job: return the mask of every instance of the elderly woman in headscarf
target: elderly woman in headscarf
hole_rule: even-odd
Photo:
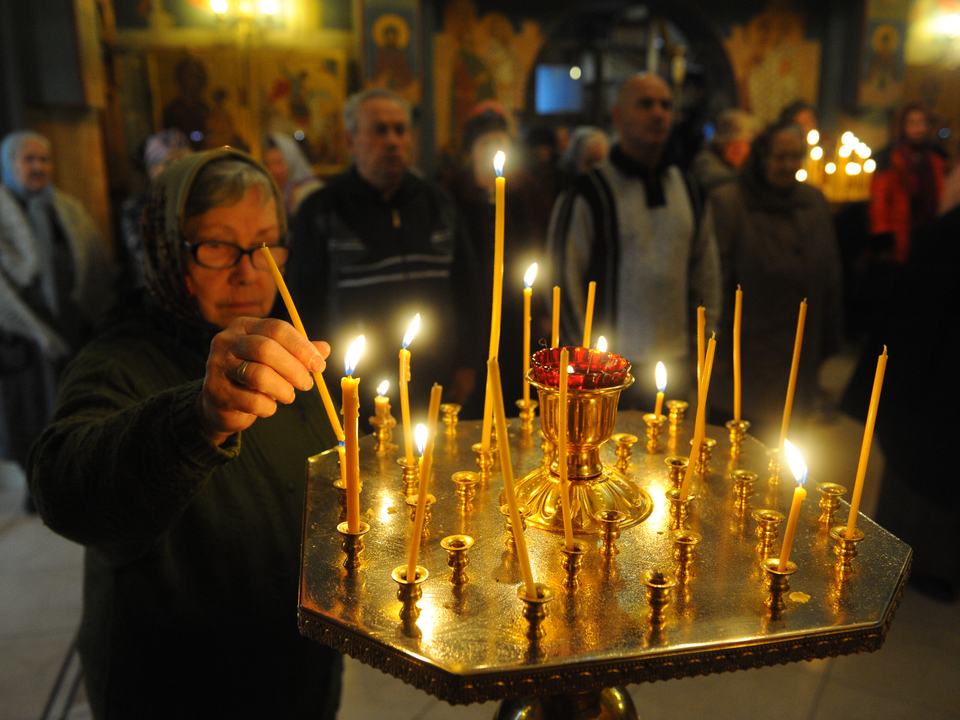
[[[29,447],[50,420],[56,398],[56,381],[66,359],[76,352],[87,338],[98,315],[111,303],[114,270],[110,256],[92,221],[78,200],[52,186],[51,143],[43,136],[28,130],[9,134],[0,145],[1,180],[0,185],[0,457],[25,465]]]
[[[742,417],[753,424],[751,431],[764,441],[777,442],[789,378],[800,302],[806,298],[808,305],[793,416],[799,422],[815,407],[818,368],[825,359],[840,348],[843,315],[840,258],[829,204],[819,190],[795,179],[802,165],[807,144],[801,129],[788,121],[769,126],[752,144],[750,154],[736,181],[722,185],[709,196],[721,259],[723,283],[722,329],[724,337],[731,338],[736,288],[743,287],[742,332]],[[717,356],[709,399],[724,421],[733,417],[732,372],[730,358]]]
[[[85,546],[84,604],[78,643],[94,718],[334,717],[339,700],[341,660],[337,653],[299,635],[296,606],[306,459],[336,444],[310,373],[324,369],[327,343],[306,341],[290,324],[268,317],[277,291],[260,247],[265,244],[281,267],[287,262],[286,225],[279,190],[261,165],[239,150],[225,148],[181,157],[154,181],[144,223],[145,291],[143,301],[86,347],[64,373],[56,416],[33,448],[28,479],[43,520],[54,531]]]
[[[324,185],[316,176],[307,159],[295,139],[287,135],[275,132],[268,135],[264,143],[263,160],[271,175],[281,189],[285,207],[290,217],[294,215],[304,199]]]

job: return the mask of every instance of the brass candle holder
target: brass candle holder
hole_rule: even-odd
[[[689,459],[684,457],[674,456],[666,458],[665,462],[668,468],[671,487],[678,490],[680,489],[686,469],[689,463]]]
[[[338,493],[338,501],[339,511],[338,522],[342,522],[346,520],[346,506],[347,502],[346,489],[346,482],[342,477],[334,481],[333,485],[336,489]]]
[[[823,525],[828,527],[832,526],[834,519],[834,514],[839,506],[840,500],[847,491],[847,488],[841,485],[833,483],[821,483],[817,489],[821,496],[819,503],[819,507],[821,511],[818,521]]]
[[[512,546],[514,542],[513,528],[508,504],[504,504],[500,506],[500,512],[504,519],[504,528],[507,533],[507,544]],[[527,528],[527,522],[530,512],[529,508],[523,504],[518,504],[518,510],[521,521],[521,531],[525,532]]]
[[[479,477],[481,482],[488,482],[491,476],[491,472],[495,462],[495,455],[492,442],[488,451],[483,451],[482,443],[476,443],[472,446],[472,450],[477,454],[476,462],[479,469]]]
[[[415,460],[409,463],[405,456],[396,459],[402,470],[401,478],[404,484],[404,492],[407,497],[417,493],[419,481],[419,463]]]
[[[398,614],[403,621],[414,621],[420,616],[420,610],[416,603],[421,599],[422,595],[421,585],[429,576],[427,569],[421,566],[416,565],[416,578],[412,581],[407,580],[408,565],[402,565],[395,568],[392,573],[392,579],[398,584],[397,599],[403,604]]]
[[[518,596],[523,604],[522,616],[529,622],[525,635],[530,641],[536,641],[544,637],[546,633],[543,624],[546,617],[546,604],[554,599],[554,591],[543,583],[535,583],[537,597],[533,599],[526,597],[526,584],[522,583],[518,588]]]
[[[628,469],[630,464],[629,460],[632,455],[632,447],[638,440],[638,436],[628,433],[617,433],[612,436],[612,439],[616,445],[615,454],[617,458],[616,468],[622,472],[624,472]]]
[[[694,494],[689,494],[685,500],[681,499],[680,488],[673,488],[664,493],[670,504],[669,512],[671,517],[671,529],[678,530],[683,528],[690,509],[690,504],[695,498]]]
[[[621,525],[626,518],[626,514],[617,510],[604,510],[597,514],[597,520],[601,524],[602,532],[602,541],[599,549],[602,554],[608,557],[612,557],[616,555],[620,552],[616,545],[616,540],[619,539],[621,532]]]
[[[829,534],[836,542],[834,549],[834,553],[837,557],[836,569],[837,573],[844,576],[848,574],[852,571],[852,562],[858,553],[857,545],[864,539],[865,535],[859,528],[854,528],[853,539],[847,539],[847,527],[844,525],[838,525],[830,529]]]
[[[445,427],[445,431],[448,436],[455,436],[458,422],[458,415],[462,408],[461,405],[454,403],[444,403],[440,405],[440,410],[442,414]]]
[[[779,525],[784,521],[785,517],[782,513],[769,509],[757,509],[752,514],[753,519],[757,521],[756,535],[760,541],[760,545],[758,549],[762,557],[766,557],[769,553],[772,547],[773,542],[777,538]]]
[[[341,546],[346,556],[343,562],[342,566],[349,571],[353,570],[361,566],[362,562],[360,558],[360,554],[364,549],[364,536],[370,529],[370,525],[364,521],[360,521],[360,526],[358,532],[351,532],[349,531],[347,522],[340,522],[337,527],[337,530],[342,536]]]
[[[521,399],[516,401],[519,411],[519,415],[521,422],[521,432],[527,435],[533,432],[533,420],[536,414],[536,409],[538,406],[538,402],[534,400],[525,400]]]
[[[669,605],[671,592],[678,583],[678,578],[672,573],[668,571],[660,571],[648,570],[641,574],[641,582],[645,587],[645,598],[650,608],[648,619],[649,623],[656,626],[663,625],[666,620],[666,612]]]
[[[781,460],[779,448],[773,448],[768,450],[767,453],[769,460],[768,469],[771,474],[769,482],[773,484],[777,483],[779,479],[779,475],[781,467]]]
[[[749,499],[753,493],[753,484],[757,481],[758,477],[757,473],[745,470],[736,470],[729,474],[734,483],[735,502],[734,507],[737,513],[742,515],[749,507]]]
[[[696,473],[702,476],[706,475],[708,465],[711,458],[713,449],[718,444],[715,439],[704,437],[700,445],[695,470]]]
[[[681,529],[674,532],[674,556],[678,564],[675,569],[675,574],[681,583],[686,582],[692,575],[691,566],[694,562],[696,546],[702,541],[702,536],[698,533],[685,529]]]
[[[430,535],[428,527],[432,516],[432,505],[436,502],[436,498],[433,494],[428,493],[426,498],[423,522],[422,531],[422,537],[427,537]],[[415,522],[419,495],[415,494],[406,497],[405,501],[410,510],[410,518],[411,522]]]
[[[646,424],[646,435],[647,439],[646,446],[647,452],[651,454],[657,454],[659,451],[659,440],[662,427],[667,419],[665,416],[652,413],[643,414],[643,419]]]
[[[468,551],[474,544],[474,539],[466,535],[450,535],[441,540],[441,547],[447,551],[447,565],[452,571],[450,582],[458,587],[469,581],[465,569],[469,563]]]
[[[676,400],[669,400],[665,402],[668,410],[669,429],[671,433],[676,433],[679,425],[683,422],[685,412],[689,405],[686,401]]]
[[[578,577],[583,565],[584,558],[590,547],[587,543],[581,540],[574,540],[572,549],[567,549],[565,540],[560,543],[560,550],[562,558],[562,566],[566,573],[564,583],[567,588],[572,590],[578,587],[580,583]]]
[[[731,457],[738,457],[742,454],[743,442],[750,425],[749,421],[739,420],[730,420],[725,425],[729,431],[729,438],[731,445]]]
[[[456,492],[458,500],[458,505],[460,509],[465,510],[471,507],[472,501],[476,494],[476,486],[479,481],[480,477],[478,473],[470,471],[459,471],[452,474],[452,480],[456,484],[457,488]]]
[[[374,436],[376,440],[375,452],[379,453],[383,453],[396,448],[392,443],[393,429],[397,424],[396,420],[389,412],[383,417],[377,415],[369,417],[369,422],[374,428]]]
[[[765,587],[770,594],[764,603],[770,610],[773,619],[778,619],[786,607],[783,597],[790,589],[789,579],[791,575],[797,571],[797,565],[791,561],[786,562],[786,568],[780,569],[779,558],[768,558],[761,563],[766,574]]]

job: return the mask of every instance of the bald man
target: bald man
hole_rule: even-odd
[[[634,364],[635,388],[621,400],[623,406],[651,411],[655,394],[655,364],[661,360],[668,368],[669,397],[683,398],[695,384],[695,310],[702,298],[706,307],[708,327],[714,327],[720,310],[720,274],[718,253],[711,222],[699,210],[685,176],[665,153],[673,121],[672,95],[666,82],[655,74],[634,75],[621,86],[612,117],[619,137],[607,161],[577,179],[573,191],[559,199],[554,209],[549,232],[555,277],[563,289],[563,327],[566,342],[582,344],[588,282],[597,281],[597,293],[591,346],[601,333],[612,343],[610,348]]]

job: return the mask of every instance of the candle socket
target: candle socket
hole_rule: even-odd
[[[858,549],[857,545],[864,539],[865,535],[860,529],[854,528],[853,539],[847,539],[847,525],[838,525],[830,529],[829,534],[836,542],[834,549],[834,553],[837,557],[836,570],[839,575],[844,576],[848,574],[852,571],[852,562],[858,553]]]
[[[766,557],[769,553],[772,547],[774,541],[778,535],[778,526],[785,520],[785,516],[781,513],[777,511],[768,509],[757,509],[752,514],[753,519],[757,521],[756,535],[760,541],[759,551],[762,557]]]
[[[626,518],[625,513],[615,510],[605,510],[598,513],[596,517],[597,521],[601,524],[602,532],[602,539],[599,552],[609,558],[618,555],[620,551],[616,545],[616,541],[620,536],[621,532],[620,528],[621,524]]]
[[[748,421],[729,420],[725,425],[729,431],[729,438],[731,445],[731,457],[739,457],[742,453],[743,445],[743,441],[750,424]]]
[[[541,583],[535,583],[537,596],[534,600],[526,596],[526,585],[522,583],[518,589],[518,596],[523,604],[522,614],[528,624],[525,636],[532,641],[537,641],[546,635],[543,623],[546,617],[546,604],[555,598],[552,589]]]
[[[470,471],[459,471],[452,474],[452,479],[457,488],[456,492],[458,500],[458,507],[462,510],[466,510],[472,507],[472,501],[476,493],[476,487],[480,477],[478,473]]]
[[[668,571],[660,571],[648,570],[641,574],[641,581],[645,588],[645,598],[650,608],[648,620],[651,625],[658,626],[663,625],[666,620],[666,612],[670,602],[670,596],[673,589],[679,582],[677,576]]]
[[[702,536],[698,533],[685,529],[674,531],[674,557],[678,563],[675,569],[675,574],[680,582],[685,583],[691,576],[691,566],[694,561],[696,547],[702,540]]]
[[[749,507],[749,499],[753,493],[753,484],[757,481],[758,477],[756,473],[745,470],[735,470],[730,474],[730,478],[734,483],[735,502],[734,507],[737,513],[743,515]]]
[[[768,470],[769,470],[771,474],[769,482],[773,484],[777,483],[779,479],[779,475],[781,464],[780,452],[778,448],[768,449],[767,453],[769,458]]]
[[[701,442],[695,468],[695,472],[703,477],[706,474],[708,465],[711,458],[713,449],[718,443],[715,439],[704,437]]]
[[[522,400],[516,400],[516,404],[520,410],[519,415],[521,422],[521,432],[526,435],[531,434],[533,429],[533,420],[536,414],[536,409],[539,403],[534,400]]]
[[[679,425],[683,422],[685,412],[689,405],[686,401],[676,400],[669,400],[665,402],[668,410],[669,429],[671,433],[676,433]]]
[[[841,485],[833,483],[821,483],[817,489],[821,496],[819,503],[821,514],[818,519],[819,523],[828,527],[832,526],[834,519],[834,513],[838,508],[841,497],[847,492],[847,488]]]
[[[469,563],[468,551],[474,544],[474,539],[466,535],[452,535],[444,538],[440,544],[447,552],[447,565],[452,571],[450,581],[453,585],[460,586],[469,581],[465,569]]]
[[[671,488],[679,490],[681,486],[686,469],[689,463],[689,458],[676,456],[666,458],[665,462],[669,471],[669,477]]]
[[[652,413],[643,414],[643,419],[646,424],[646,436],[647,440],[646,445],[647,452],[651,454],[657,454],[659,451],[659,440],[662,428],[667,419],[665,416]]]
[[[358,532],[352,533],[348,530],[348,524],[345,522],[338,523],[337,530],[342,536],[341,546],[346,556],[343,562],[342,566],[349,571],[353,570],[361,566],[362,562],[360,558],[360,554],[364,548],[364,535],[370,530],[370,526],[367,522],[360,521],[360,526]]]
[[[345,480],[341,477],[333,482],[333,486],[337,489],[338,495],[338,502],[340,509],[338,518],[338,522],[344,522],[347,518],[347,511],[346,507],[347,503],[346,485]]]
[[[665,496],[670,503],[669,513],[671,518],[670,529],[675,530],[679,530],[685,528],[685,522],[689,514],[691,502],[697,498],[691,492],[685,500],[681,499],[679,487],[666,491]]]
[[[494,451],[492,441],[490,449],[485,452],[482,448],[482,443],[477,443],[472,446],[472,450],[477,454],[476,462],[479,469],[479,477],[481,482],[485,482],[489,481],[494,463]]]
[[[791,561],[786,562],[786,568],[780,570],[778,558],[768,558],[761,563],[766,574],[765,581],[765,587],[770,594],[764,603],[770,610],[773,619],[779,619],[786,606],[783,598],[790,588],[789,578],[797,569],[797,565]]]
[[[574,540],[572,549],[567,549],[565,540],[560,543],[560,550],[562,558],[562,566],[566,574],[565,575],[564,583],[567,588],[572,590],[578,587],[580,583],[578,576],[582,568],[585,555],[590,549],[588,544],[581,540]]]
[[[406,457],[397,458],[397,462],[402,469],[402,480],[404,484],[404,491],[406,498],[417,493],[419,481],[419,465],[416,460],[409,462]]]
[[[376,440],[375,452],[379,453],[383,453],[389,450],[395,449],[396,446],[392,444],[393,428],[397,425],[397,421],[390,413],[384,417],[376,416],[369,417],[369,421],[374,428],[374,436]]]
[[[637,436],[627,433],[618,433],[611,436],[616,445],[615,453],[617,459],[616,468],[622,472],[626,472],[630,464],[629,460],[632,454],[632,447],[638,440]]]
[[[514,539],[512,522],[510,516],[509,504],[500,505],[500,510],[501,514],[504,518],[504,528],[507,533],[507,538],[506,542],[508,546],[514,546]],[[525,533],[527,526],[527,519],[530,514],[529,508],[523,504],[519,504],[518,509],[521,520],[521,531]]]
[[[402,604],[399,614],[400,618],[406,621],[416,620],[420,614],[420,609],[416,604],[422,596],[422,584],[427,578],[429,574],[426,568],[418,565],[416,569],[416,578],[411,582],[407,580],[408,565],[395,567],[392,573],[392,578],[398,585],[397,598]]]
[[[455,436],[458,422],[458,415],[463,406],[455,403],[444,403],[440,405],[440,410],[443,416],[443,422],[445,426],[445,431],[448,436]]]

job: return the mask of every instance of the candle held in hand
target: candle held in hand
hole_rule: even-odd
[[[801,505],[806,496],[805,485],[807,474],[807,468],[800,453],[794,445],[785,439],[784,446],[789,464],[798,484],[794,494],[788,519],[781,552],[778,563],[778,568],[782,571],[786,570],[790,555],[799,515]]]
[[[342,378],[341,387],[343,395],[344,437],[346,468],[347,523],[349,533],[357,533],[360,529],[359,500],[359,442],[358,435],[359,401],[358,387],[360,378],[353,379],[353,373],[365,346],[365,339],[362,334],[351,345],[345,358],[345,369],[346,377]]]

